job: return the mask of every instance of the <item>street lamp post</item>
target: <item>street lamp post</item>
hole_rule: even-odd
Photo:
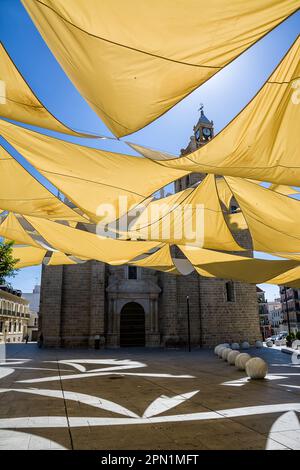
[[[289,336],[291,333],[290,322],[289,313],[287,297],[287,289],[285,285],[284,287],[285,291],[285,296],[286,310],[287,316],[288,330]]]
[[[187,306],[187,311],[188,333],[188,349],[190,353],[191,351],[191,343],[190,326],[190,315],[189,300],[189,296],[186,296]]]

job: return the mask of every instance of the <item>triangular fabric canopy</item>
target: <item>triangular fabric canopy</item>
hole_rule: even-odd
[[[39,248],[41,247],[30,235],[22,226],[15,215],[10,212],[4,219],[2,223],[0,223],[0,236],[4,238],[15,242],[19,244],[29,245],[35,247]]]
[[[226,180],[236,199],[240,207],[248,225],[252,239],[254,249],[260,251],[272,253],[286,252],[289,253],[300,253],[300,201],[293,199],[260,186],[240,178],[226,177]]]
[[[173,1],[169,0],[133,0],[129,2],[121,0],[76,0],[76,9],[73,0],[21,0],[48,45],[64,70],[83,96],[114,134],[120,137],[134,132],[156,119],[234,59],[295,11],[300,5],[299,0],[215,0],[208,2],[196,0]]]
[[[78,264],[72,258],[68,256],[64,253],[58,252],[52,252],[49,258],[47,260],[47,254],[44,259],[43,264],[46,264],[47,266],[66,265],[73,265]]]
[[[154,253],[147,256],[141,257],[141,259],[129,262],[130,265],[139,266],[137,267],[147,268],[164,272],[171,274],[180,275],[180,274],[187,275],[194,271],[194,268],[191,264],[187,259],[172,258],[170,250],[170,245],[166,244],[161,248]]]
[[[23,214],[31,215],[40,217],[44,217],[55,220],[88,221],[88,219],[83,217],[70,208],[56,197],[40,183],[28,172],[0,145],[0,205],[1,209]]]
[[[44,176],[78,207],[93,220],[97,222],[105,218],[105,223],[112,221],[124,214],[133,206],[143,201],[156,191],[173,181],[187,174],[187,172],[165,168],[148,159],[110,152],[74,144],[25,129],[19,126],[0,120],[0,134]],[[121,196],[126,196],[126,205],[122,206]],[[99,208],[100,204],[103,211],[100,215]],[[108,208],[103,206],[103,204],[112,205]],[[111,208],[111,214],[106,211]]]
[[[209,175],[195,188],[189,188],[173,195],[150,203],[132,227],[132,231],[141,236],[141,238],[148,240],[155,240],[175,244],[188,244],[200,246],[206,248],[230,251],[244,251],[234,239],[225,221],[223,213],[217,193],[215,175]]]
[[[232,199],[233,195],[231,190],[226,182],[223,178],[217,178],[216,181],[217,190],[220,201],[222,202],[227,210],[230,210],[230,203]]]
[[[137,144],[130,142],[126,142],[127,145],[133,149],[138,153],[139,153],[145,157],[150,159],[153,160],[159,160],[157,161],[164,160],[171,160],[175,158],[176,158],[176,156],[162,151],[156,150]]]
[[[5,84],[5,96],[0,96],[1,101],[0,112],[0,116],[9,119],[18,121],[35,126],[43,127],[55,131],[68,134],[87,137],[87,134],[78,133],[69,128],[62,123],[49,112],[36,96],[28,84],[18,70],[1,42],[0,43],[0,78]]]
[[[272,184],[268,189],[272,190],[281,194],[288,196],[288,195],[292,195],[299,194],[299,191],[296,190],[289,186],[283,185],[278,185]]]
[[[32,226],[47,242],[52,249],[81,258],[92,259],[112,264],[124,264],[140,255],[160,246],[160,243],[141,241],[127,241],[104,238],[97,235],[69,227],[60,223],[53,222],[49,220],[26,216],[25,218]]]
[[[235,232],[239,232],[239,231],[248,229],[248,226],[246,221],[242,212],[231,213],[233,214],[227,213],[229,214],[224,214],[225,219],[230,230],[230,231]]]
[[[257,284],[265,282],[299,265],[299,262],[290,260],[267,260],[250,258],[219,252],[201,249],[194,247],[180,245],[179,248],[194,266],[198,274],[207,277],[214,277],[224,279],[229,279],[242,282]]]
[[[266,281],[266,283],[271,284],[283,285],[288,286],[294,288],[300,288],[300,266],[299,266],[287,271],[286,272]]]
[[[174,168],[195,172],[242,177],[286,185],[299,185],[300,175],[299,155],[300,141],[299,123],[300,119],[300,107],[297,103],[297,85],[300,75],[300,36],[291,48],[275,71],[251,102],[215,137],[203,147],[185,156],[171,160],[159,160],[159,155],[155,163]]]
[[[154,253],[147,256],[141,258],[141,259],[129,262],[129,264],[139,267],[148,268],[169,273],[176,274],[181,274],[176,268],[170,253],[170,248],[167,244]]]
[[[20,260],[15,264],[15,268],[18,269],[42,264],[45,255],[47,251],[43,249],[29,246],[24,247],[13,247],[12,251],[12,255],[14,259]]]

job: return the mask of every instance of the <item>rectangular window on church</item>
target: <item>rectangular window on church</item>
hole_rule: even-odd
[[[229,302],[234,302],[235,300],[234,283],[231,281],[229,281],[225,283],[226,295],[226,301]]]
[[[137,278],[137,267],[133,266],[128,266],[128,279],[132,279],[136,280]]]

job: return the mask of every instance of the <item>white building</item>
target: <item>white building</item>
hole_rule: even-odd
[[[27,333],[28,324],[30,318],[28,302],[26,299],[20,297],[19,291],[14,291],[4,286],[0,290],[0,343],[18,343],[22,342],[24,337]]]
[[[268,303],[269,321],[272,327],[272,332],[273,334],[277,334],[281,331],[285,329],[283,326],[283,314],[280,299],[276,299],[273,301]]]
[[[28,301],[29,301],[29,308],[30,318],[28,323],[27,332],[29,337],[29,341],[37,341],[38,333],[38,319],[40,300],[40,285],[36,285],[31,293],[23,293],[22,297]]]

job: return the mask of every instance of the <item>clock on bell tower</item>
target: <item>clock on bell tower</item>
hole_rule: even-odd
[[[209,121],[207,117],[204,114],[203,108],[203,104],[201,104],[199,109],[200,113],[200,117],[195,127],[194,125],[194,131],[196,146],[198,148],[203,145],[205,144],[213,138],[214,134],[213,121]]]

